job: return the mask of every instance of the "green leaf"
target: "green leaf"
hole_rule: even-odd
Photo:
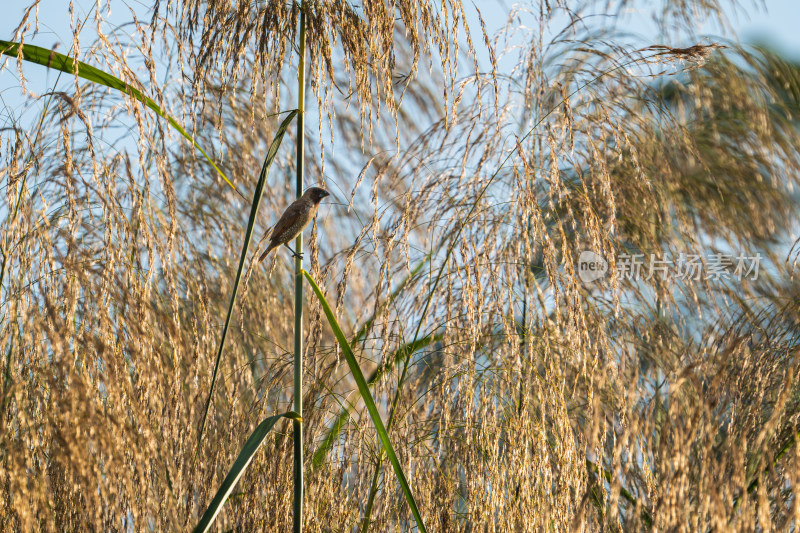
[[[217,492],[198,523],[194,530],[195,533],[203,533],[207,532],[218,515],[237,482],[242,476],[275,423],[282,418],[292,419],[297,426],[302,422],[302,418],[296,413],[292,411],[286,413],[269,417],[259,424],[247,440]]]
[[[321,445],[315,452],[313,457],[312,466],[316,468],[322,464],[344,425],[349,418],[354,406],[345,400],[348,405],[343,405],[342,409],[327,433]],[[391,371],[392,367],[417,350],[441,339],[441,336],[433,336],[410,342],[398,349],[395,353],[394,357],[389,359],[385,366],[377,368],[367,382],[370,386],[386,372]],[[412,269],[409,275],[405,277],[391,293],[388,300],[387,305],[393,302],[396,298],[414,278],[430,259],[433,252],[431,251]],[[377,315],[373,314],[357,331],[351,342],[351,346],[357,345],[366,337]]]
[[[222,332],[209,391],[199,432],[195,460],[199,453],[203,434],[218,373],[227,333],[233,313],[237,294],[246,259],[262,196],[270,166],[274,160],[287,128],[297,114],[297,110],[292,110],[280,125],[268,150],[255,191],[239,264],[233,286],[230,302]]]
[[[419,531],[425,533],[426,531],[423,521],[416,504],[413,494],[389,439],[388,433],[384,425],[371,394],[367,383],[349,344],[335,317],[331,308],[318,286],[308,272],[304,270],[302,272],[318,297],[324,312],[341,348],[365,404],[374,424],[385,451],[392,465],[399,483],[417,524]]]
[[[167,114],[151,99],[134,87],[114,76],[88,64],[79,61],[75,62],[71,57],[37,46],[0,40],[0,52],[8,56],[17,57],[21,56],[24,60],[51,68],[70,74],[76,74],[82,78],[120,91],[140,101],[162,117],[197,148],[217,172],[228,184],[232,189],[237,190],[232,183],[208,155],[181,126],[176,120]]]
[[[337,417],[332,425],[329,429],[322,443],[314,453],[312,464],[315,468],[321,466],[344,426],[350,417],[354,407],[350,402],[346,401]],[[410,342],[399,348],[395,353],[393,357],[388,360],[386,364],[376,369],[367,381],[370,386],[383,376],[386,372],[390,372],[395,365],[422,348],[426,347],[442,339],[443,335],[427,336],[414,342]]]

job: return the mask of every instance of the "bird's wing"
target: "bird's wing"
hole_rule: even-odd
[[[298,199],[289,206],[284,212],[274,227],[270,235],[271,242],[273,241],[287,231],[296,221],[300,215],[303,209],[303,205],[300,199]]]

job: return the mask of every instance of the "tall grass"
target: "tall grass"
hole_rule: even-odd
[[[208,524],[210,503],[222,501],[211,528],[286,531],[296,523],[293,502],[300,502],[306,531],[406,531],[423,522],[428,531],[717,530],[790,530],[798,524],[798,291],[795,279],[800,91],[799,67],[768,50],[703,39],[699,27],[723,17],[725,2],[667,2],[651,9],[664,40],[645,44],[622,32],[629,1],[615,3],[613,17],[587,16],[606,2],[568,8],[559,2],[530,2],[510,14],[508,33],[466,32],[475,7],[427,2],[286,4],[184,0],[112,31],[97,11],[98,40],[57,50],[111,75],[136,92],[120,93],[68,73],[52,88],[25,83],[31,105],[22,113],[6,107],[0,141],[4,206],[0,211],[0,523],[9,531],[184,530]],[[305,237],[305,269],[320,291],[302,295],[303,323],[296,324],[293,282],[303,280],[284,254],[270,273],[242,254],[243,234],[267,230],[297,191],[304,186],[323,185],[334,193]],[[615,274],[588,285],[577,275],[578,256],[593,250],[616,272],[624,253],[669,260],[698,253],[709,269],[712,253],[762,255],[758,279],[662,277],[647,264],[636,281]],[[306,13],[307,85],[312,103],[304,109],[306,154],[291,149],[304,141],[291,126],[264,180],[262,205],[247,223],[261,168],[284,117],[274,114],[296,106],[300,12]],[[143,105],[142,94],[180,125],[243,195],[237,195],[196,150]],[[304,498],[295,497],[295,434],[280,412],[297,421],[302,406]],[[35,20],[33,10],[9,41],[49,45],[24,25]],[[212,396],[209,389],[227,315],[230,322]],[[11,57],[0,74],[6,78],[28,72]],[[239,296],[231,307],[231,282],[242,271]],[[197,435],[210,397],[203,439]],[[164,72],[185,74],[163,84]],[[389,442],[392,468],[383,468]]]

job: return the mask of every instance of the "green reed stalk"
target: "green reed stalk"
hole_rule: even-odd
[[[303,414],[303,344],[302,340],[303,296],[303,282],[301,274],[303,270],[302,255],[295,257],[294,348],[294,410],[301,418]],[[296,194],[298,198],[303,195],[304,149],[305,68],[305,1],[301,2],[299,40],[298,99],[296,165]],[[294,448],[294,473],[293,532],[301,533],[303,528],[303,434],[301,421],[293,420]],[[302,232],[297,236],[295,250],[301,255],[303,248]]]

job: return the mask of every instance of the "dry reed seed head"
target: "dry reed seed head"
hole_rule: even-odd
[[[399,103],[411,79],[415,76],[421,61],[426,60],[429,68],[433,68],[433,58],[437,58],[445,87],[445,108],[453,112],[460,40],[466,37],[468,54],[475,60],[475,51],[468,34],[465,9],[460,2],[401,1],[356,3],[345,1],[274,2],[256,3],[240,0],[233,2],[203,2],[191,1],[167,3],[161,25],[166,32],[170,18],[188,51],[188,64],[181,67],[194,72],[212,71],[224,73],[223,94],[237,86],[243,73],[247,71],[252,96],[260,84],[268,88],[278,107],[281,97],[279,88],[297,63],[297,31],[301,6],[306,15],[306,46],[308,50],[309,80],[316,96],[321,114],[331,110],[333,92],[342,93],[348,102],[355,97],[362,130],[360,134],[371,142],[374,125],[379,122],[382,107],[396,122]],[[195,76],[193,91],[195,95],[207,94],[209,87],[203,76]],[[398,74],[404,79],[399,95],[396,90]],[[400,63],[397,56],[409,56],[410,63]],[[334,66],[343,65],[342,71]]]

